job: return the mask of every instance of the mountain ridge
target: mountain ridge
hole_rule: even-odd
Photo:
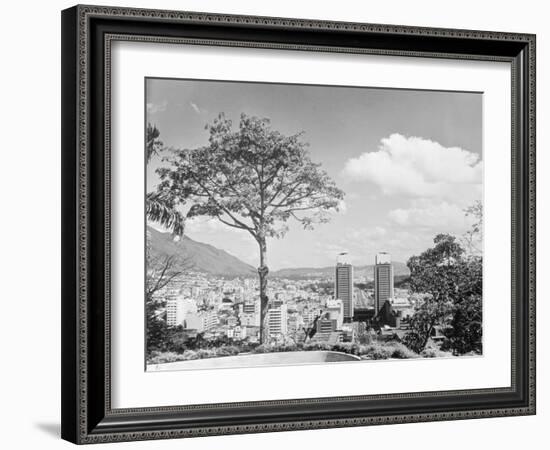
[[[277,270],[270,273],[274,276],[284,278],[325,277],[334,275],[335,266],[326,266],[317,268],[312,267],[292,268],[286,268]],[[370,279],[373,279],[374,269],[374,264],[365,264],[367,265],[354,266],[354,275],[359,276],[365,276]],[[395,261],[392,263],[394,271],[394,276],[401,276],[405,275],[407,276],[411,273],[405,263]]]
[[[154,258],[172,256],[176,256],[175,267],[176,270],[190,270],[209,273],[215,275],[237,276],[252,275],[257,273],[255,268],[236,257],[223,250],[217,248],[209,244],[193,240],[186,236],[181,237],[179,241],[175,241],[170,233],[163,233],[148,226],[147,231],[149,235],[151,253]]]
[[[190,270],[223,276],[257,276],[256,268],[225,251],[212,245],[194,240],[186,236],[181,237],[179,241],[175,241],[170,233],[161,232],[147,225],[151,253],[154,258],[172,256],[176,257],[175,270]],[[323,267],[308,267],[286,268],[271,271],[268,277],[293,279],[308,278],[326,278],[334,275],[335,266],[327,266]],[[356,276],[365,276],[369,279],[373,279],[374,264],[368,265],[354,266],[354,272]],[[406,265],[400,262],[393,262],[394,270],[394,276],[409,275],[409,271]]]

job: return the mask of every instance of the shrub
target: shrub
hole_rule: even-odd
[[[374,359],[372,360],[388,359],[391,357],[392,351],[387,345],[383,345],[376,343],[370,344],[360,347],[360,355],[361,359]]]
[[[161,353],[159,352],[155,352],[155,355],[148,359],[148,364],[158,364],[174,362],[185,360],[184,357],[186,356],[183,354],[179,354],[172,352],[165,352]]]
[[[376,343],[359,346],[358,353],[361,359],[369,359],[373,360],[388,359],[392,358],[397,359],[409,359],[418,357],[418,354],[417,354],[402,344],[397,342],[391,342],[387,343]]]
[[[198,356],[196,351],[192,350],[187,350],[181,355],[182,359],[180,360],[184,361],[198,359]]]
[[[395,342],[396,343],[392,343],[390,347],[394,348],[393,349],[391,356],[391,358],[400,359],[404,359],[417,358],[419,355],[407,347],[403,344]]]
[[[358,344],[352,343],[338,343],[333,346],[331,350],[334,351],[341,352],[349,354],[358,355],[360,354],[360,347]]]
[[[309,351],[313,351],[317,350],[324,351],[328,351],[332,350],[333,346],[327,343],[321,342],[314,342],[310,343],[304,344],[303,349]]]
[[[216,350],[216,356],[228,356],[237,355],[239,352],[239,348],[235,346],[224,346],[217,349]]]
[[[436,346],[432,344],[433,345],[428,345],[420,354],[421,357],[427,358],[431,358],[450,357],[454,355],[450,352],[442,351],[441,349]]]
[[[303,348],[302,344],[287,343],[289,344],[261,344],[252,349],[252,352],[257,353],[266,353],[283,352],[301,351]]]

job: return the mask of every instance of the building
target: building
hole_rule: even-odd
[[[355,329],[353,325],[349,323],[344,325],[341,331],[341,341],[344,342],[354,342],[355,340]]]
[[[212,309],[208,311],[194,312],[188,312],[182,324],[186,329],[193,329],[199,332],[203,332],[209,330],[213,328],[218,324],[218,320],[217,315]]]
[[[267,312],[267,319],[268,335],[274,337],[280,335],[287,335],[287,309],[286,305],[281,305],[274,308],[269,308]]]
[[[392,302],[394,295],[394,281],[393,268],[390,254],[383,252],[377,254],[375,259],[374,276],[374,288],[375,312],[377,315],[378,313],[386,301]]]
[[[181,296],[167,300],[166,312],[167,311],[166,321],[168,326],[172,326],[183,325],[186,319],[188,314],[197,313],[197,306],[195,300]]]
[[[260,326],[260,321],[259,304],[256,304],[256,302],[246,302],[242,304],[242,311],[239,316],[241,325],[244,326]]]
[[[203,323],[203,326],[205,330],[209,330],[217,326],[218,324],[218,317],[215,311],[213,310],[208,310],[210,311],[205,311],[201,314]]]
[[[333,332],[337,330],[337,325],[336,320],[331,319],[328,315],[329,314],[325,314],[323,317],[319,318],[316,324],[316,332],[319,333],[329,333]]]
[[[341,300],[343,305],[343,315],[344,321],[350,322],[353,318],[353,311],[354,307],[353,300],[353,267],[351,264],[338,262],[336,266],[335,275],[335,299]]]
[[[329,319],[334,320],[336,324],[335,330],[339,330],[342,329],[343,322],[344,316],[344,308],[342,300],[338,299],[332,300],[328,299],[326,305],[326,310],[325,310],[327,314]]]
[[[198,313],[188,313],[184,322],[184,328],[187,329],[193,329],[197,331],[199,333],[203,332],[205,330],[204,325],[204,323],[202,315]]]

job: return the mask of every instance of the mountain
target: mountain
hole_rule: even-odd
[[[151,227],[147,227],[150,238],[150,247],[153,257],[176,256],[182,261],[184,260],[192,265],[192,270],[223,276],[257,276],[257,269],[225,251],[208,244],[195,241],[184,235],[179,241],[175,241],[170,233],[165,233],[158,231]],[[270,272],[269,276],[275,278],[301,279],[306,278],[325,278],[334,276],[334,266],[318,268],[288,268]],[[354,266],[355,277],[366,277],[372,280],[373,276],[374,265]],[[410,275],[406,265],[400,262],[393,262],[394,272],[394,277]],[[179,267],[181,271],[187,267]]]
[[[192,270],[199,272],[206,272],[214,275],[237,276],[253,276],[258,274],[255,268],[232,255],[211,245],[195,241],[184,235],[179,241],[175,241],[170,233],[164,233],[156,230],[150,227],[147,227],[150,238],[150,248],[153,257],[175,256],[180,258],[180,262],[184,260],[192,265]]]
[[[282,269],[270,273],[270,275],[274,277],[294,279],[301,278],[325,278],[334,276],[335,266],[329,266],[331,267],[313,268],[292,268]],[[362,277],[366,276],[369,279],[374,279],[374,265],[364,265],[362,266],[354,266],[354,275],[357,277]],[[403,262],[392,262],[394,270],[394,277],[411,275],[408,268]]]

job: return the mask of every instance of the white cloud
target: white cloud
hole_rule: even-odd
[[[166,111],[168,104],[169,103],[165,100],[164,100],[160,103],[147,103],[146,108],[147,106],[147,113],[151,114],[155,114],[157,113]]]
[[[380,187],[383,193],[389,195],[404,195],[412,197],[445,199],[464,204],[470,203],[480,197],[483,165],[478,154],[456,147],[445,147],[434,141],[418,137],[408,137],[395,133],[382,140],[377,151],[364,153],[347,161],[343,173],[354,180],[371,182]]]
[[[185,227],[185,233],[198,234],[202,235],[207,234],[212,235],[216,235],[221,233],[228,232],[232,235],[239,236],[240,238],[251,239],[250,235],[244,230],[233,228],[221,223],[218,219],[201,216],[198,217],[194,217],[186,220]]]
[[[454,232],[463,233],[469,226],[471,222],[465,215],[463,207],[457,204],[448,202],[429,199],[412,200],[410,207],[393,209],[388,214],[389,218],[398,225],[404,227],[414,227],[425,228],[442,232]]]

